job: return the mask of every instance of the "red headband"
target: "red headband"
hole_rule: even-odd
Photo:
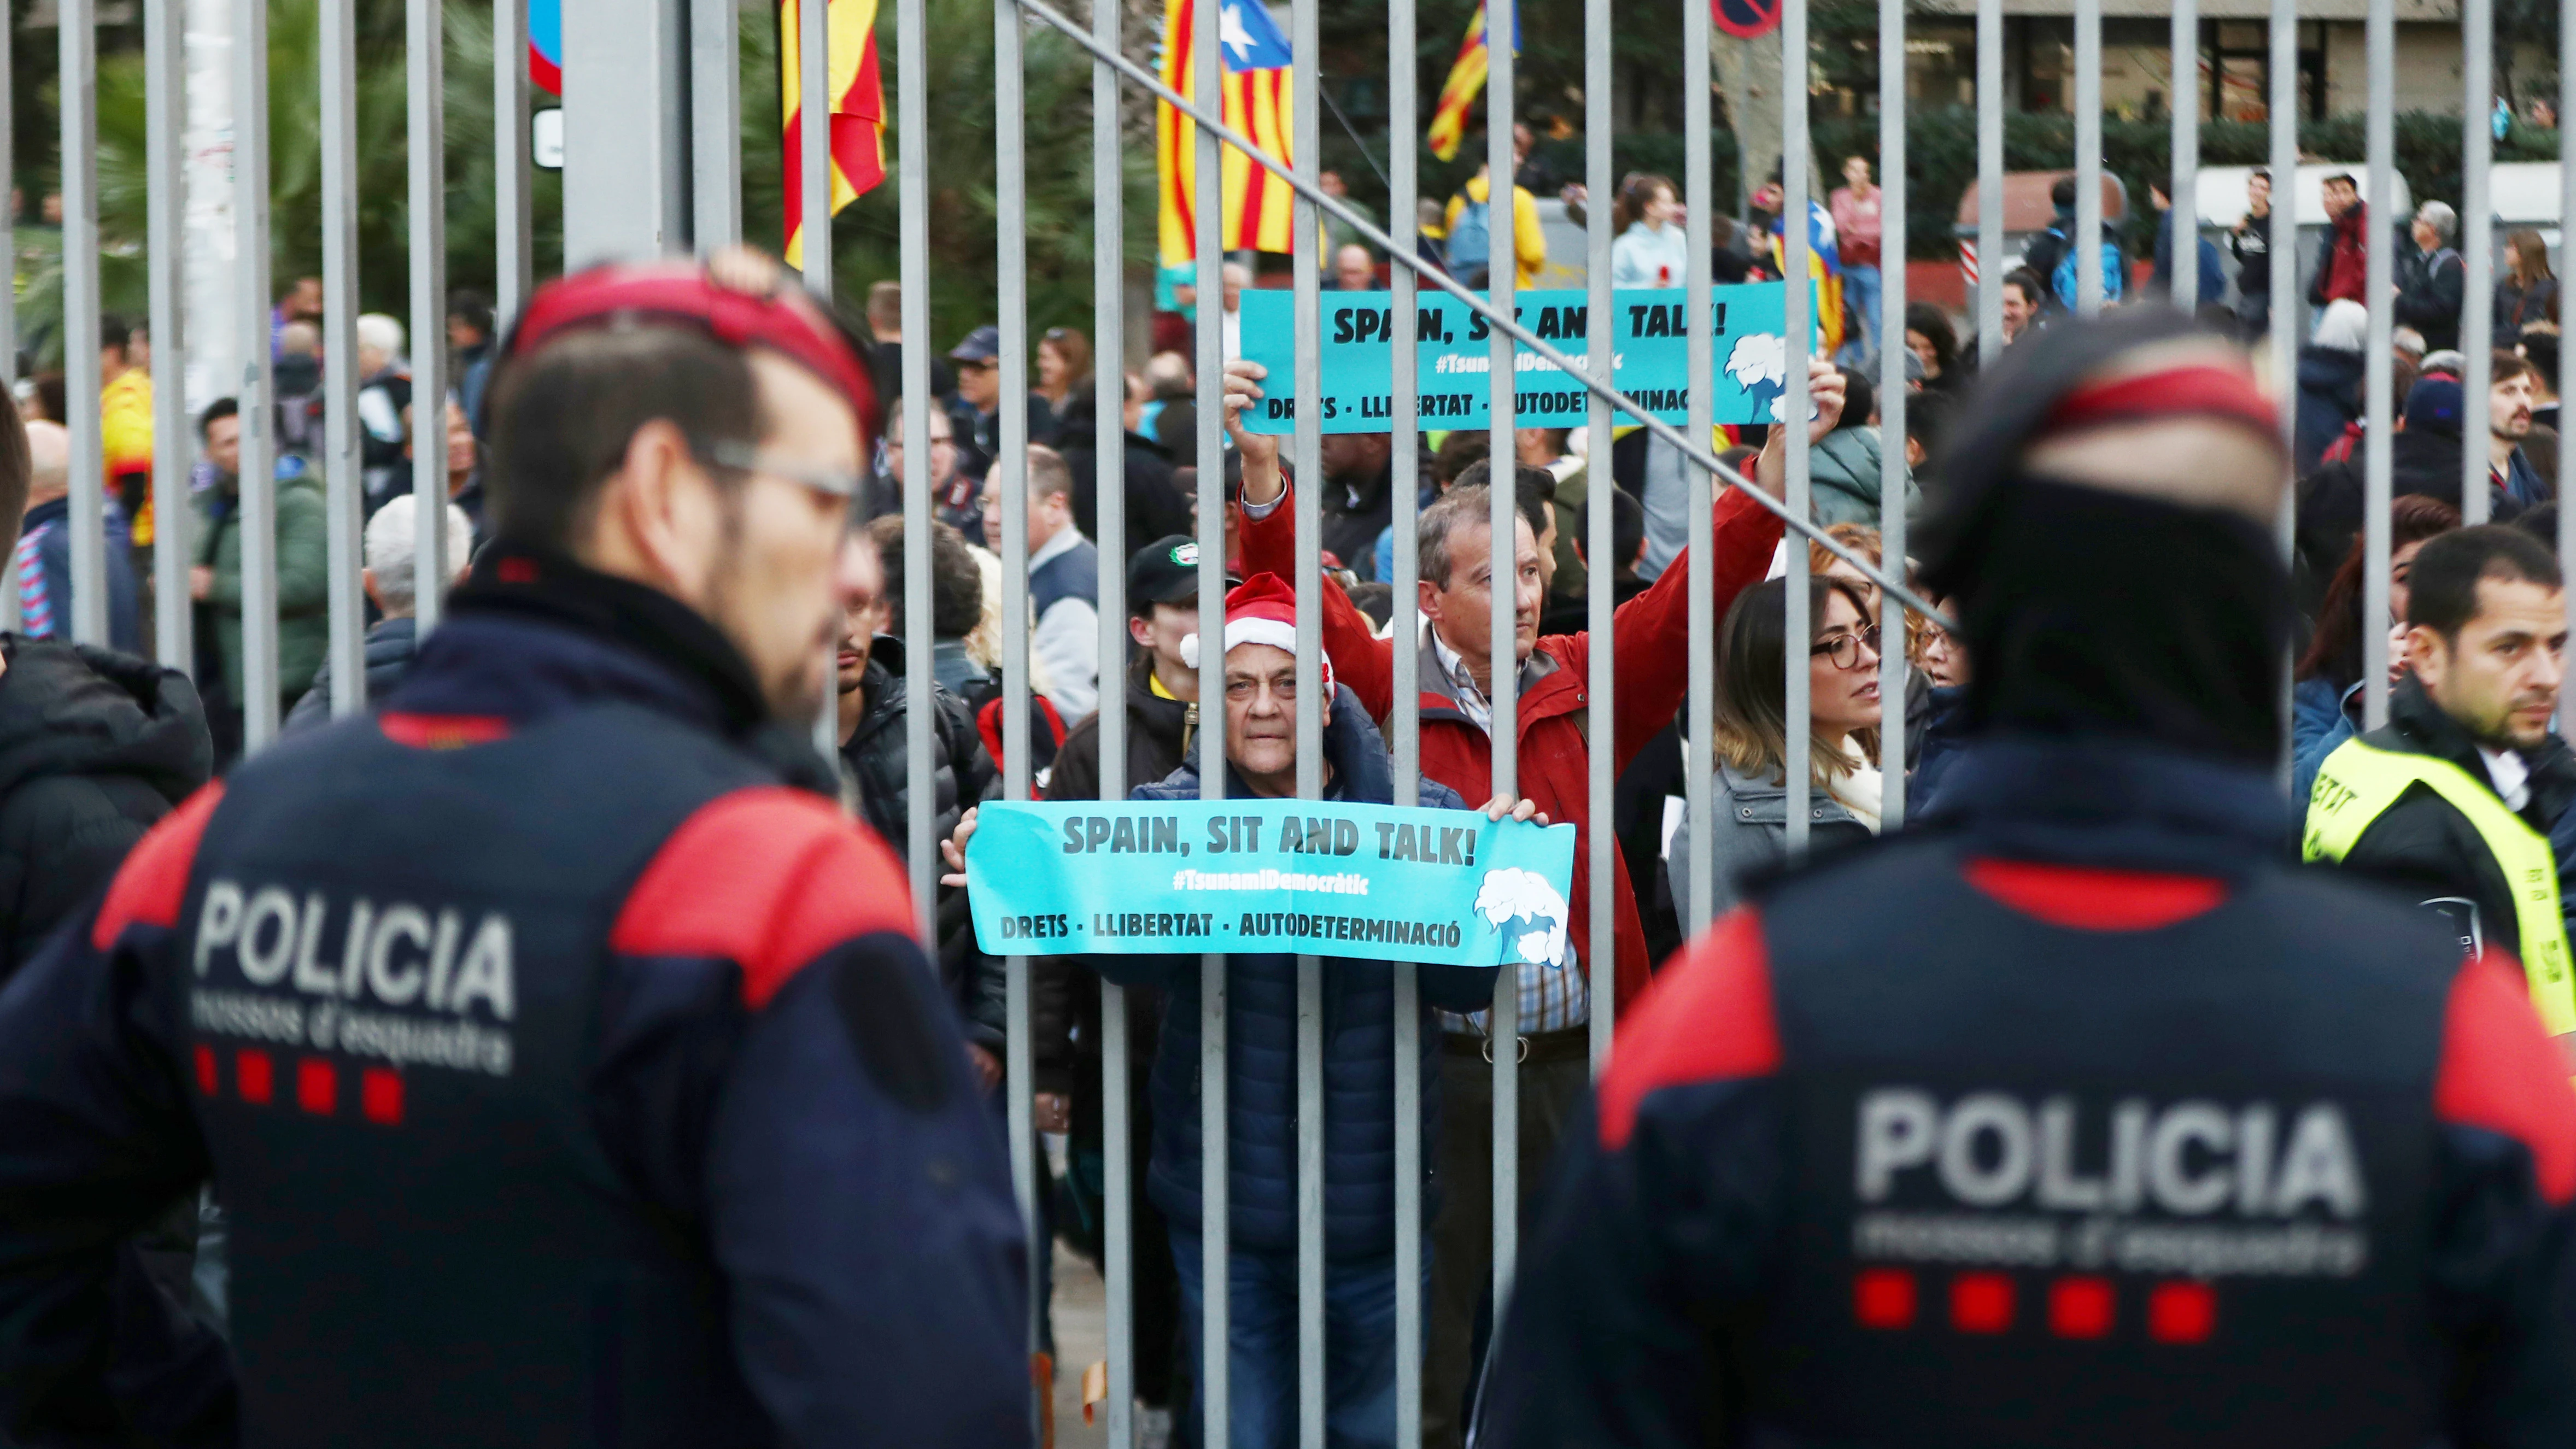
[[[2278,446],[2281,440],[2278,411],[2245,373],[2218,365],[2194,364],[2076,389],[2061,399],[2043,420],[2039,432],[2042,437],[2123,422],[2191,415],[2212,417],[2244,423]]]
[[[540,289],[522,313],[510,340],[508,356],[524,356],[567,331],[624,320],[667,322],[696,327],[731,347],[766,347],[803,366],[846,397],[857,411],[866,440],[877,437],[880,419],[873,381],[850,342],[811,301],[799,306],[795,290],[763,297],[718,285],[697,263],[675,262],[600,265],[562,278]]]

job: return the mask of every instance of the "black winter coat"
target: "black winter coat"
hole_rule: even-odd
[[[2481,940],[2520,954],[2514,895],[2504,871],[2465,815],[2429,787],[2414,785],[2365,829],[2342,862],[2344,867],[2398,887],[2414,900],[2457,899],[2474,903],[2477,919],[2471,924]],[[2491,779],[2474,740],[2430,699],[2420,683],[2409,675],[2392,690],[2388,726],[2361,736],[2365,743],[2390,751],[2433,756],[2456,766],[2481,783]],[[2530,799],[2519,816],[2545,836],[2576,799],[2576,759],[2554,734],[2539,748],[2520,752],[2528,766]]]
[[[838,752],[855,791],[859,816],[908,861],[908,682],[903,644],[894,636],[878,635],[873,641],[861,688],[867,705],[851,735]],[[958,1008],[968,1040],[996,1048],[1004,1038],[1003,978],[999,966],[977,950],[964,891],[937,885],[938,954],[942,983]],[[936,707],[931,734],[934,843],[952,835],[964,808],[991,796],[997,783],[965,701],[934,685]]]
[[[1033,961],[1031,984],[1036,1091],[1081,1095],[1096,1090],[1100,1079],[1100,996],[1084,956],[1052,956]],[[1162,781],[1178,769],[1185,757],[1185,740],[1194,732],[1196,706],[1155,694],[1150,685],[1151,659],[1134,660],[1127,673],[1126,783],[1130,787]],[[1096,712],[1068,732],[1046,789],[1050,801],[1100,799],[1100,713]],[[1161,991],[1141,986],[1128,990],[1130,1067],[1139,1072],[1150,1064],[1161,1021]]]
[[[385,698],[407,673],[417,650],[417,621],[411,616],[384,619],[369,630],[363,643],[367,701],[372,704]],[[281,725],[280,735],[292,735],[327,724],[331,717],[330,659],[327,652],[306,694],[298,700]]]
[[[1172,458],[1159,442],[1132,431],[1125,433],[1123,468],[1125,512],[1124,537],[1130,548],[1173,534],[1189,534],[1194,530],[1191,503],[1175,481]],[[1057,451],[1063,456],[1072,477],[1071,508],[1077,526],[1086,538],[1098,539],[1097,512],[1099,462],[1096,448],[1094,400],[1087,388],[1069,397],[1064,415],[1058,419]]]
[[[212,775],[212,747],[199,697],[185,675],[127,655],[64,642],[0,635],[0,656],[8,661],[0,679],[0,981],[34,955],[51,931],[109,879],[141,834]]]

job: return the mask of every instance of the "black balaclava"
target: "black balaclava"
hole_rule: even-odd
[[[2115,357],[2137,348],[2201,334],[2188,319],[2161,309],[2137,309],[2101,321],[2060,324],[2010,352],[1988,377],[1946,450],[1940,490],[1928,509],[1921,556],[1928,585],[1950,599],[1970,655],[1967,715],[1973,732],[2145,740],[2178,751],[2262,766],[2278,759],[2283,734],[2279,682],[2290,631],[2286,572],[2269,532],[2240,513],[2182,505],[2028,474],[2020,461],[2058,403]]]

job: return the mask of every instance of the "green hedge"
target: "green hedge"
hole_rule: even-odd
[[[1953,227],[1961,197],[1976,175],[1976,116],[1973,107],[1953,106],[1908,114],[1909,252],[1920,259],[1954,255]],[[2395,162],[2418,200],[2441,199],[2457,206],[2461,189],[2461,120],[2456,116],[2417,112],[2395,117]],[[2103,122],[2103,159],[2138,203],[2130,224],[2143,242],[2150,224],[2144,212],[2145,184],[2165,171],[2170,155],[2170,128],[2165,121],[2127,121],[2107,116]],[[2008,113],[2005,118],[2005,164],[2008,171],[2057,169],[2073,165],[2073,117],[2064,114]],[[2204,122],[2199,130],[2204,165],[2257,165],[2269,160],[2269,126],[2256,122]],[[2365,117],[2353,115],[2300,125],[2299,142],[2303,154],[2360,161],[2366,153]],[[1681,178],[1683,142],[1678,134],[1620,135],[1614,142],[1616,169],[1654,171]],[[1813,146],[1821,158],[1878,154],[1877,117],[1821,118],[1812,125]],[[2497,161],[2556,160],[2560,135],[2517,124],[2493,151]],[[1732,199],[1736,190],[1737,150],[1731,133],[1721,130],[1713,138],[1713,183],[1716,195]],[[1551,157],[1566,174],[1581,174],[1580,141],[1556,143],[1566,154]]]

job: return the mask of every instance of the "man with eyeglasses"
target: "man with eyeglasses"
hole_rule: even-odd
[[[737,252],[714,262],[596,267],[536,294],[492,380],[492,543],[383,707],[265,752],[193,796],[137,845],[107,893],[17,976],[0,1011],[0,1420],[13,1443],[87,1440],[108,1423],[155,1442],[547,1445],[599,1442],[969,1445],[1029,1443],[1023,1244],[1005,1164],[920,942],[901,862],[836,807],[836,780],[810,743],[847,606],[862,589],[848,509],[877,418],[873,388],[849,334],[765,260]],[[212,1176],[231,1220],[231,1351],[141,1282],[120,1242]]]
[[[1396,1449],[1395,1123],[1398,1070],[1415,1075],[1426,1164],[1436,1160],[1442,1089],[1434,1009],[1471,1010],[1493,999],[1493,969],[1419,965],[1418,1049],[1409,1063],[1397,1057],[1391,972],[1386,962],[1321,958],[1322,1068],[1331,1087],[1323,1128],[1325,1411],[1330,1443],[1348,1449]],[[1299,1175],[1296,1138],[1299,957],[1278,951],[1241,950],[1226,957],[1229,1268],[1227,1278],[1228,1442],[1235,1449],[1287,1449],[1298,1443]],[[1322,698],[1321,799],[1380,805],[1397,803],[1392,763],[1385,741],[1352,691],[1337,684],[1332,652],[1298,640],[1294,591],[1277,574],[1259,573],[1227,593],[1222,634],[1224,797],[1284,799],[1297,795],[1299,657],[1313,657]],[[1200,1112],[1202,958],[1194,955],[1108,955],[1083,958],[1105,978],[1163,996],[1163,1022],[1150,1090],[1153,1124],[1147,1192],[1166,1222],[1195,1383],[1208,1383]],[[1200,799],[1202,750],[1191,750],[1167,778],[1131,782],[1130,799],[1153,801]],[[1424,776],[1412,805],[1463,811],[1460,794]],[[971,811],[945,851],[958,871],[975,821]],[[1427,1172],[1421,1199],[1426,1229],[1445,1179]],[[1194,631],[1180,642],[1183,667],[1197,668],[1204,638]],[[1521,800],[1515,818],[1547,821]]]

